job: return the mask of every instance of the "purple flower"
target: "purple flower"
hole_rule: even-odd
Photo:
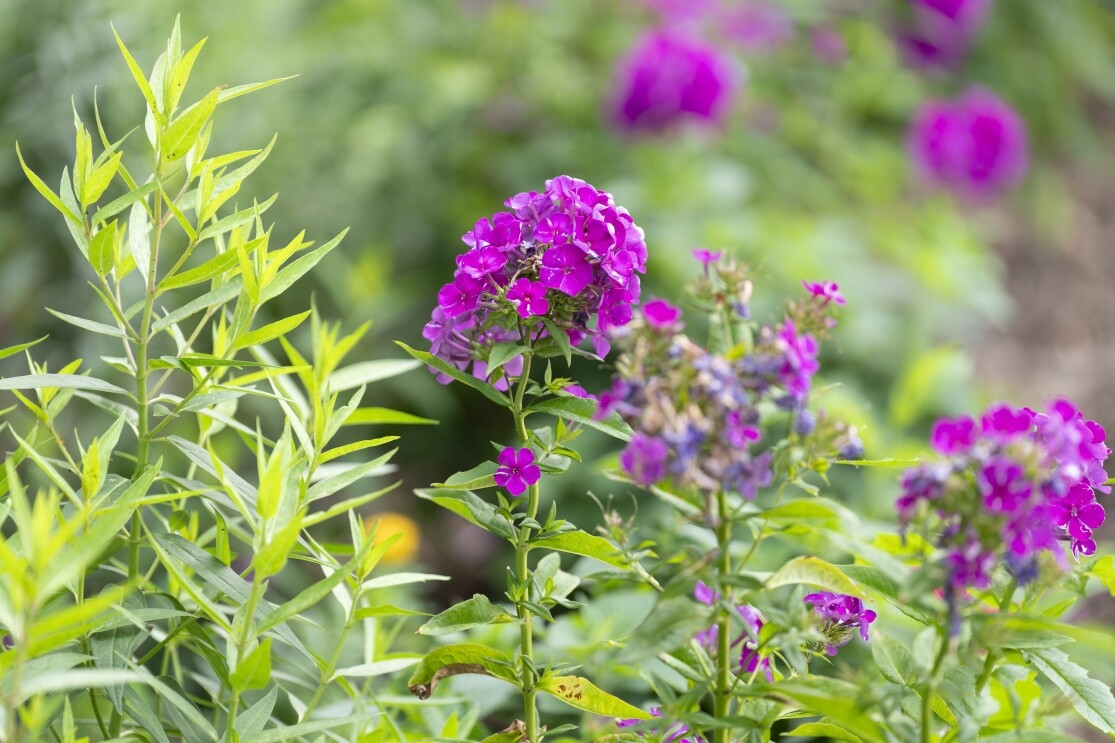
[[[679,721],[669,728],[662,739],[663,743],[706,743],[700,735],[691,735],[687,725]],[[645,722],[637,718],[616,719],[616,726],[620,728],[627,728]],[[658,718],[662,717],[662,711],[660,707],[651,707],[650,714],[654,717]],[[657,728],[652,728],[648,731],[652,734],[657,733]],[[639,737],[644,737],[643,733],[638,733]]]
[[[927,67],[949,66],[959,61],[964,55],[986,19],[991,0],[910,0],[913,13],[911,27],[899,36],[899,43],[912,63]]]
[[[475,279],[481,279],[503,268],[507,259],[498,248],[490,246],[474,248],[457,258],[458,267],[469,276]]]
[[[515,307],[518,314],[524,319],[533,316],[543,316],[549,311],[549,303],[546,297],[546,287],[539,282],[532,282],[528,279],[523,278],[516,281],[514,285],[508,291],[506,297]]]
[[[724,251],[712,251],[708,249],[700,248],[696,248],[691,251],[692,256],[701,263],[706,272],[711,264],[720,260]]]
[[[535,457],[533,451],[526,447],[517,450],[511,447],[506,447],[500,453],[497,459],[500,465],[494,474],[494,478],[497,485],[505,488],[514,496],[518,496],[525,492],[529,486],[538,482],[541,475],[540,468],[535,463]]]
[[[484,285],[481,281],[471,277],[465,273],[458,274],[452,283],[444,285],[438,294],[438,305],[448,317],[455,317],[475,308]]]
[[[799,401],[804,401],[810,389],[812,376],[820,368],[817,359],[818,347],[816,340],[808,334],[798,335],[793,321],[788,318],[778,336],[783,355],[779,373],[782,383],[793,398]]]
[[[762,657],[758,650],[758,642],[750,637],[758,637],[764,623],[761,613],[751,605],[742,605],[737,608],[749,632],[745,633],[740,658],[740,666],[741,672],[751,674],[761,669],[768,681],[773,681],[773,671],[771,667],[769,658]]]
[[[844,62],[847,57],[847,45],[842,34],[834,28],[824,27],[819,27],[812,30],[810,34],[810,42],[814,55],[821,63],[831,66],[837,66]]]
[[[676,329],[682,313],[680,309],[661,299],[655,299],[646,303],[642,309],[643,316],[650,327],[661,330],[670,329]]]
[[[1105,510],[1095,500],[1094,492],[1087,485],[1080,483],[1072,487],[1066,496],[1055,505],[1053,515],[1056,524],[1066,530],[1070,538],[1070,547],[1075,557],[1093,555],[1097,545],[1092,537],[1092,531],[1102,525],[1105,519]]]
[[[861,638],[865,641],[869,640],[868,625],[876,619],[876,612],[864,608],[862,600],[854,596],[829,592],[816,592],[803,597],[803,601],[811,606],[816,614],[823,622],[822,631],[826,638],[826,654],[832,656],[837,653],[837,648],[846,644],[851,638],[852,634],[849,630],[858,629]]]
[[[794,34],[794,24],[792,19],[783,8],[767,0],[751,0],[736,8],[726,7],[717,21],[724,34],[738,43],[746,51],[754,53],[772,52],[790,40]]]
[[[540,281],[546,287],[556,289],[570,296],[578,295],[592,280],[593,270],[582,250],[571,244],[565,244],[558,247],[554,247],[544,253],[539,274]]]
[[[721,56],[716,49],[702,41],[679,32],[662,29],[645,34],[618,63],[615,87],[614,119],[621,128],[630,131],[663,131],[687,119],[702,122],[716,122],[723,118],[729,107],[737,82],[731,64]]]
[[[666,460],[669,454],[668,447],[662,439],[644,434],[640,432],[635,434],[620,455],[620,463],[624,470],[640,485],[648,487],[658,482],[664,478],[666,471]]]
[[[966,452],[973,444],[978,433],[978,429],[975,420],[968,416],[962,416],[954,419],[944,418],[938,420],[932,428],[930,440],[933,448],[941,454],[947,456]]]
[[[981,430],[983,435],[1004,444],[1016,439],[1029,432],[1033,423],[1033,412],[1026,409],[1014,409],[1007,405],[996,405],[985,412],[980,421]]]
[[[1025,476],[1025,472],[1022,466],[1007,458],[995,458],[978,472],[977,481],[987,508],[995,513],[1012,513],[1019,509],[1030,496],[1033,488],[1031,483]]]
[[[829,281],[815,282],[802,281],[803,286],[814,296],[822,300],[822,307],[832,301],[839,305],[843,305],[847,302],[838,289],[838,284]]]
[[[945,562],[949,569],[952,586],[959,591],[967,587],[986,588],[990,583],[990,573],[995,564],[995,553],[983,550],[978,540],[971,540],[959,548],[951,551],[945,558]]]
[[[1027,169],[1027,139],[1024,122],[1011,107],[988,91],[972,88],[954,101],[930,101],[924,104],[914,117],[908,139],[909,151],[921,175],[931,182],[944,186],[960,196],[978,201],[999,194],[1020,181]]]

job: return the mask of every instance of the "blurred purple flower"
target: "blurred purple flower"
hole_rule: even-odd
[[[1026,126],[1020,116],[1010,106],[988,91],[972,87],[955,101],[927,101],[914,117],[908,138],[908,148],[915,165],[925,179],[948,188],[961,197],[979,201],[997,195],[1020,181],[1028,167]]]
[[[668,129],[687,119],[705,123],[718,122],[726,115],[738,82],[732,64],[711,45],[695,37],[675,31],[662,29],[646,33],[617,64],[613,112],[614,121],[623,130],[656,132]]]
[[[906,56],[912,63],[926,67],[940,67],[955,64],[965,55],[986,19],[992,0],[909,0],[912,12],[912,25],[899,35],[899,43]]]
[[[637,432],[620,455],[620,463],[623,469],[640,485],[647,487],[653,485],[663,479],[666,473],[666,462],[669,452],[667,445],[662,439]]]
[[[839,305],[846,305],[846,299],[839,290],[838,284],[830,281],[814,282],[803,281],[802,282],[805,289],[811,293],[812,295],[821,299],[823,305],[827,305],[831,301]]]
[[[738,7],[731,7],[727,3],[721,10],[717,23],[723,33],[738,43],[746,52],[761,53],[774,51],[792,38],[795,30],[793,20],[784,9],[768,0],[747,0]]]
[[[641,309],[646,322],[651,327],[658,329],[670,329],[677,330],[679,321],[682,314],[680,309],[661,299],[653,299],[645,304]]]
[[[810,43],[815,57],[822,63],[834,67],[843,63],[847,57],[848,52],[846,43],[842,34],[834,28],[822,26],[813,29],[810,33]]]
[[[708,249],[700,248],[696,248],[691,251],[692,256],[702,265],[706,272],[711,264],[719,261],[723,254],[723,251],[712,251]]]

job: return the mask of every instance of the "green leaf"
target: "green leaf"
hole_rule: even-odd
[[[257,647],[239,662],[230,674],[229,680],[233,689],[240,691],[265,688],[269,683],[271,675],[271,638],[264,638]]]
[[[391,458],[399,450],[393,449],[371,461],[350,466],[342,465],[335,465],[339,467],[345,467],[342,471],[316,483],[306,493],[306,502],[312,502],[331,495],[363,478],[375,475]]]
[[[407,683],[408,689],[421,700],[428,699],[433,693],[441,680],[450,676],[468,673],[486,675],[517,685],[517,680],[509,658],[498,650],[479,644],[465,643],[444,646],[436,649],[424,656]]]
[[[879,468],[907,468],[915,466],[920,463],[921,460],[917,458],[906,458],[902,459],[892,458],[886,458],[875,460],[834,460],[834,464],[846,465],[856,467]]]
[[[310,734],[339,727],[360,723],[384,713],[377,710],[341,718],[334,718],[304,722],[292,725],[285,725],[251,735],[245,736],[241,739],[241,743],[285,743]]]
[[[321,453],[318,458],[318,463],[326,463],[333,460],[361,450],[378,446],[398,440],[399,436],[392,435],[388,436],[378,437],[374,439],[363,440],[340,446],[330,449]]]
[[[158,107],[154,93],[146,77],[124,44],[114,27],[112,27],[115,38],[129,68],[141,92],[148,104],[150,111],[157,116],[159,115]]]
[[[408,346],[401,342],[395,341],[401,348],[415,358],[428,365],[478,391],[490,400],[504,407],[511,407],[510,399],[485,381],[464,372],[427,352],[419,351]]]
[[[527,346],[522,345],[509,342],[502,342],[494,345],[491,350],[488,357],[486,369],[489,376],[500,367],[515,358],[530,350]]]
[[[1080,738],[1056,731],[1043,729],[1029,729],[1027,730],[1011,730],[992,735],[981,735],[978,740],[982,743],[1086,743],[1085,739]]]
[[[572,349],[568,333],[563,329],[559,327],[548,317],[543,317],[542,319],[550,337],[560,351],[566,361],[568,367],[571,364]]]
[[[224,102],[243,95],[263,89],[284,81],[292,79],[297,76],[287,76],[262,82],[230,87],[221,90],[219,96],[219,102]]]
[[[783,737],[796,738],[798,737],[850,743],[861,743],[861,739],[852,733],[832,723],[823,720],[816,722],[810,722],[800,725],[787,733]]]
[[[115,219],[97,232],[92,238],[89,249],[88,258],[95,272],[100,276],[105,276],[112,270],[115,263],[115,248],[118,223]]]
[[[328,389],[333,392],[351,389],[400,375],[420,367],[422,363],[412,359],[391,359],[389,360],[376,360],[358,363],[339,369],[330,376],[328,383]]]
[[[158,182],[151,181],[117,198],[100,208],[93,216],[91,223],[96,224],[100,223],[115,215],[149,195],[158,188]]]
[[[211,224],[199,233],[196,242],[200,243],[205,240],[228,232],[238,226],[255,220],[272,206],[278,198],[278,193],[274,195],[261,204],[256,204],[249,208],[244,209],[227,216]],[[233,253],[235,256],[235,251],[228,251]]]
[[[614,567],[625,569],[630,569],[629,559],[605,538],[597,535],[592,535],[582,531],[569,531],[558,534],[537,539],[530,543],[531,548],[544,548],[589,557]]]
[[[148,233],[148,217],[144,202],[135,202],[130,209],[128,223],[126,230],[130,252],[135,262],[137,268],[146,285],[149,278],[151,260],[150,237]]]
[[[219,254],[199,265],[186,271],[165,277],[159,284],[160,291],[175,289],[195,284],[218,276],[239,266],[239,256],[237,251],[229,250]],[[261,237],[243,245],[244,250],[249,253],[253,252],[262,246],[265,242]]]
[[[913,656],[904,644],[884,634],[875,631],[872,635],[870,644],[874,660],[879,671],[889,682],[904,686],[910,686],[914,683],[916,674]]]
[[[568,396],[561,396],[547,399],[532,405],[525,411],[529,413],[544,413],[591,427],[621,441],[629,441],[633,433],[631,429],[615,412],[602,420],[594,420],[598,404],[593,400]]]
[[[0,390],[46,389],[55,388],[65,388],[89,390],[114,394],[129,394],[126,390],[97,378],[73,374],[35,374],[4,378],[0,379]]]
[[[498,468],[497,463],[488,460],[466,471],[459,472],[451,476],[443,483],[433,483],[434,488],[454,488],[462,490],[474,490],[495,487],[494,474]]]
[[[194,104],[168,125],[159,143],[161,152],[167,161],[174,161],[186,155],[197,140],[205,123],[210,119],[218,102],[220,90],[214,89],[198,102]]]
[[[6,358],[21,352],[36,345],[46,339],[49,336],[45,336],[33,341],[12,346],[0,350],[0,359]]]
[[[1110,734],[1115,733],[1115,699],[1112,695],[1112,690],[1105,684],[1088,676],[1088,672],[1071,660],[1067,654],[1056,648],[1035,648],[1024,651],[1024,655],[1056,686],[1064,693],[1080,716],[1102,732]]]
[[[237,277],[230,281],[222,283],[214,289],[178,308],[167,315],[154,321],[152,325],[152,332],[159,332],[189,317],[210,307],[228,302],[235,298],[239,295],[242,285],[241,278]]]
[[[81,218],[64,204],[60,198],[28,167],[23,158],[17,141],[16,146],[17,156],[24,172],[33,185],[46,200],[57,209],[69,220],[76,226],[82,226],[83,222]]]
[[[257,345],[261,345],[269,341],[284,335],[296,328],[310,315],[311,311],[307,310],[303,312],[266,325],[254,331],[249,332],[242,335],[234,341],[232,350],[237,350]]]
[[[575,676],[549,676],[539,680],[536,688],[549,694],[575,708],[592,713],[610,717],[633,718],[645,720],[653,718],[651,714],[622,700],[600,689],[583,677]]]
[[[388,604],[383,604],[360,609],[356,612],[355,619],[360,620],[372,618],[391,616],[430,616],[425,612],[411,610]]]
[[[418,628],[417,632],[424,635],[437,636],[450,634],[478,626],[516,622],[516,618],[500,607],[492,604],[486,596],[475,593],[472,598],[459,603],[438,614]]]
[[[117,173],[123,153],[117,152],[93,171],[83,186],[80,200],[83,205],[90,205],[95,203],[103,194]]]
[[[736,693],[742,696],[767,698],[813,714],[826,715],[845,730],[853,733],[866,743],[886,743],[887,739],[876,723],[868,717],[862,705],[860,687],[848,682],[832,678],[805,675],[793,677],[774,683],[761,683],[736,687]]]
[[[420,662],[420,657],[403,657],[399,658],[391,658],[339,669],[335,671],[330,680],[344,677],[357,678],[366,678],[393,673],[414,666]]]
[[[831,592],[850,595],[863,598],[864,596],[860,588],[843,573],[841,569],[819,558],[812,556],[802,556],[793,559],[769,577],[764,584],[769,589],[787,585],[806,584],[815,586]]]
[[[387,424],[410,425],[437,425],[438,421],[382,407],[365,407],[354,410],[344,421],[344,425],[368,425]]]
[[[1089,571],[1090,575],[1095,578],[1109,591],[1112,596],[1115,596],[1115,556],[1111,555],[1106,555],[1095,562]]]
[[[260,699],[237,716],[234,725],[236,732],[244,739],[263,730],[271,716],[278,698],[278,686],[272,686],[270,690]]]
[[[260,304],[264,303],[281,294],[315,266],[341,241],[348,232],[348,228],[326,243],[301,257],[279,271],[275,278],[262,288],[260,298]],[[263,154],[264,156],[270,148],[270,144]]]
[[[514,531],[506,518],[498,514],[494,506],[482,500],[473,493],[467,490],[433,489],[420,489],[414,491],[419,497],[433,502],[453,512],[474,524],[502,538],[509,539],[514,535]]]
[[[45,308],[48,312],[69,324],[97,334],[124,339],[128,337],[126,333],[122,331],[117,327],[56,311],[50,308]]]
[[[1032,649],[1039,648],[1051,648],[1073,642],[1072,638],[1059,631],[1061,624],[1047,619],[1014,614],[996,613],[992,614],[977,614],[972,617],[973,625],[987,648]]]
[[[707,628],[710,623],[708,614],[698,609],[693,601],[687,597],[678,596],[661,600],[655,605],[654,609],[634,632],[627,642],[621,656],[624,662],[633,663],[655,656],[659,653],[672,651],[688,643],[696,633]]]

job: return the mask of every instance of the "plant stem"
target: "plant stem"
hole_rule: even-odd
[[[536,743],[539,739],[539,723],[537,711],[535,686],[536,682],[533,659],[533,613],[520,601],[516,601],[517,616],[520,622],[520,652],[522,660],[522,688],[525,734],[527,743]],[[526,416],[523,412],[525,392],[529,382],[532,358],[532,352],[528,350],[523,357],[523,369],[519,377],[512,406],[512,410],[521,446],[527,446],[531,434],[526,426]],[[515,579],[529,601],[531,575],[528,562],[532,529],[528,526],[521,526],[514,541],[515,553]],[[526,513],[528,519],[536,518],[539,506],[540,486],[536,483],[529,486]]]
[[[728,717],[732,684],[732,673],[730,653],[732,623],[729,610],[724,607],[732,604],[730,591],[725,600],[718,603],[718,629],[717,676],[714,703],[714,716],[719,721]],[[726,585],[723,579],[732,573],[730,547],[732,533],[731,522],[728,510],[727,496],[722,489],[718,494],[717,499],[719,521],[717,525],[718,548],[719,552],[717,561],[718,589]],[[714,743],[729,743],[731,730],[727,728],[717,728],[714,732]]]
[[[994,649],[989,649],[986,656],[984,664],[975,686],[976,695],[979,696],[989,680],[994,670],[995,665],[999,658],[999,653]],[[1017,577],[1013,576],[1003,596],[998,605],[999,611],[1009,610],[1011,602],[1018,587]]]
[[[243,608],[244,617],[238,628],[235,643],[237,660],[238,664],[243,662],[247,647],[253,633],[255,611],[265,591],[265,586],[257,575],[254,579],[247,603]],[[240,690],[234,687],[228,710],[225,740],[234,741],[235,721],[240,699]]]
[[[933,740],[931,723],[933,714],[932,705],[932,700],[935,695],[940,670],[947,655],[949,646],[949,638],[946,630],[943,634],[939,630],[940,647],[931,670],[922,701],[921,728],[921,743],[929,743]]]

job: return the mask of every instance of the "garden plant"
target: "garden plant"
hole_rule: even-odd
[[[727,250],[692,250],[689,287],[680,301],[643,296],[642,282],[655,271],[655,239],[614,195],[572,175],[556,175],[472,224],[422,335],[429,349],[399,344],[412,359],[355,360],[368,324],[346,331],[311,308],[278,318],[269,310],[338,245],[343,234],[316,247],[302,235],[272,246],[274,198],[239,204],[242,184],[276,147],[211,154],[219,116],[280,81],[212,89],[191,105],[181,100],[204,41],[184,50],[177,22],[164,51],[147,72],[116,37],[146,112],[130,133],[112,138],[95,109],[91,127],[74,111],[75,156],[54,189],[17,154],[26,176],[64,222],[99,310],[88,318],[50,309],[56,317],[116,352],[50,369],[35,357],[50,341],[33,339],[5,349],[4,471],[0,480],[0,697],[0,741],[527,741],[907,741],[1073,741],[1084,726],[1115,736],[1115,696],[1071,655],[1074,645],[1102,649],[1111,635],[1074,625],[1070,613],[1087,591],[1115,590],[1115,562],[1094,539],[1110,488],[1104,429],[1064,397],[940,418],[931,428],[929,455],[913,461],[866,451],[857,428],[826,407],[838,391],[821,374],[820,351],[856,298],[823,276],[808,276],[770,317],[754,317],[753,306],[774,307],[761,275]],[[395,435],[369,436],[367,426],[430,423],[424,418],[366,403],[369,384],[423,368],[506,412],[504,433],[485,460],[415,493],[506,545],[505,588],[434,608],[416,601],[416,588],[443,575],[381,569],[392,542],[361,509],[391,490]],[[983,196],[1018,177],[1020,159],[1005,157],[1002,170],[973,173],[957,150],[928,135],[1014,120],[986,90],[928,108],[911,137],[915,154],[938,182]],[[589,465],[577,448],[590,432],[619,441],[603,464],[616,488],[649,506],[628,516],[601,499],[596,522],[575,524],[556,483]],[[893,515],[884,522],[859,518],[834,483],[861,470],[892,474]],[[961,53],[911,36],[912,48],[934,60]],[[582,375],[604,367],[611,385],[593,390]]]

